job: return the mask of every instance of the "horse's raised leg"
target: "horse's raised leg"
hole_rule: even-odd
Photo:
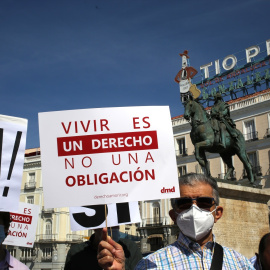
[[[229,154],[224,153],[220,153],[220,155],[224,163],[228,166],[228,170],[224,177],[224,180],[227,180],[228,178],[234,170],[234,168],[232,162],[232,156]]]
[[[207,140],[205,141],[199,142],[195,144],[195,157],[198,162],[205,170],[207,175],[210,176],[211,176],[210,170],[209,163],[206,158],[204,148],[212,144],[209,142],[211,141]]]
[[[239,158],[242,162],[247,173],[248,178],[251,184],[252,183],[253,185],[254,181],[254,176],[252,170],[252,166],[246,153],[246,151],[241,151],[240,149],[240,151],[236,153]]]

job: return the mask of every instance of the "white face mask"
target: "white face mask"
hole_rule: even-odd
[[[201,239],[205,236],[212,230],[214,223],[214,218],[212,214],[216,209],[216,208],[211,212],[200,208],[197,205],[193,204],[190,208],[180,213],[176,213],[178,214],[177,219],[177,224],[182,233],[188,237],[194,240],[199,240]]]

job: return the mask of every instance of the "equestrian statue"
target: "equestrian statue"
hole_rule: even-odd
[[[209,163],[206,158],[205,152],[215,153],[219,153],[224,163],[229,167],[224,179],[227,180],[234,170],[232,162],[232,156],[236,154],[244,165],[250,183],[254,184],[254,176],[252,170],[252,166],[247,155],[245,148],[245,141],[243,135],[239,130],[235,128],[235,123],[230,117],[229,105],[223,101],[220,92],[215,97],[215,103],[211,110],[210,114],[207,113],[202,105],[197,101],[193,99],[192,95],[185,101],[184,105],[185,107],[184,118],[190,122],[192,128],[190,134],[191,140],[195,148],[195,157],[208,176],[211,176]]]
[[[186,49],[182,54],[178,54],[182,57],[182,69],[176,74],[175,81],[179,84],[181,100],[185,107],[184,118],[190,121],[191,127],[192,127],[190,135],[192,142],[195,147],[195,157],[208,176],[211,176],[209,163],[207,160],[205,152],[215,153],[219,153],[222,159],[227,166],[228,170],[223,179],[227,180],[234,170],[232,163],[232,156],[236,154],[244,165],[250,183],[254,184],[254,176],[252,170],[252,166],[247,155],[245,148],[245,141],[242,133],[236,129],[236,126],[230,115],[229,105],[223,101],[221,93],[217,93],[215,96],[215,102],[209,115],[205,110],[203,106],[199,103],[198,99],[201,93],[199,89],[197,89],[196,85],[191,83],[191,79],[197,74],[197,70],[190,66],[189,65],[189,59],[188,52]]]

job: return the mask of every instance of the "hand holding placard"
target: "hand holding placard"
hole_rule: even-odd
[[[114,241],[113,240],[109,235],[107,238],[107,230],[105,227],[103,230],[103,238],[98,247],[98,254],[97,256],[98,262],[101,268],[105,270],[108,269],[120,270],[124,270],[125,268],[125,254],[121,245]]]

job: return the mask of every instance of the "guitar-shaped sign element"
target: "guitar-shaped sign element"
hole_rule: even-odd
[[[192,94],[194,99],[195,99],[200,96],[201,91],[198,89],[197,89],[196,85],[191,83],[191,79],[197,74],[197,70],[190,66],[188,66],[187,59],[189,58],[187,49],[182,54],[178,54],[182,57],[182,68],[177,74],[175,78],[175,81],[179,84],[181,96],[185,96],[189,94],[190,93]]]

